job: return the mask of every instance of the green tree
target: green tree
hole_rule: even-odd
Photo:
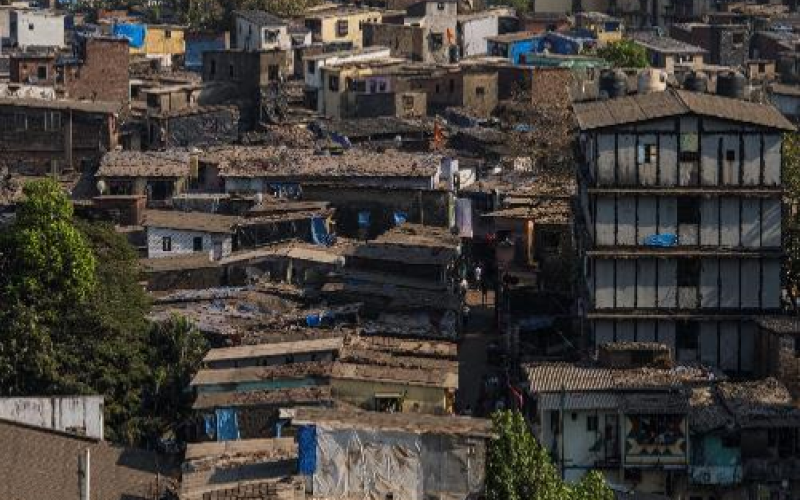
[[[153,325],[150,332],[151,357],[159,362],[149,383],[149,402],[147,410],[151,416],[152,432],[159,435],[177,434],[182,423],[187,421],[191,415],[192,394],[187,389],[192,378],[199,367],[209,347],[206,339],[185,317],[174,316],[162,323]]]
[[[153,327],[148,320],[150,305],[147,295],[139,283],[137,255],[124,237],[107,224],[93,224],[74,220],[70,201],[53,180],[41,180],[24,186],[25,200],[19,205],[15,223],[0,235],[0,327],[0,394],[22,396],[72,394],[102,394],[105,398],[106,435],[111,441],[128,444],[141,444],[179,426],[189,413],[189,396],[183,391],[205,352],[204,339],[183,320],[173,320],[165,326]]]
[[[497,411],[492,416],[494,437],[489,445],[486,470],[486,500],[602,500],[613,499],[613,494],[599,473],[589,473],[578,485],[571,487],[562,481],[546,450],[534,438],[522,414],[517,411]]]
[[[0,238],[0,253],[3,257],[3,272],[0,276],[0,292],[5,304],[22,304],[35,307],[43,313],[48,313],[84,303],[94,289],[96,263],[88,243],[72,222],[73,213],[72,204],[58,184],[51,178],[28,183],[23,187],[24,200],[18,205],[15,223]]]
[[[800,296],[800,167],[800,135],[796,132],[784,134],[783,141],[783,155],[782,176],[785,189],[785,200],[790,208],[786,211],[784,225],[786,236],[786,253],[787,257],[784,264],[787,290],[791,298],[792,305],[796,310],[796,305]]]
[[[649,66],[646,52],[644,48],[631,40],[627,39],[609,43],[597,50],[597,56],[607,61],[615,68],[645,68]]]

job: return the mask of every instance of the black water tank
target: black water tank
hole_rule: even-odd
[[[684,79],[683,85],[684,89],[691,91],[704,93],[708,91],[708,78],[705,73],[698,71],[690,71]]]
[[[745,77],[741,73],[733,71],[725,71],[727,72],[720,73],[717,78],[717,95],[739,99],[743,99],[745,96],[745,88],[747,81]]]
[[[605,93],[610,98],[622,97],[627,95],[628,80],[626,74],[620,70],[605,70],[600,74],[599,87],[601,94]]]

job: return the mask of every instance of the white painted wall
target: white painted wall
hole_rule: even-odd
[[[288,33],[288,26],[262,26],[241,17],[236,17],[236,47],[249,51],[256,50],[263,50],[280,49],[287,50],[291,48],[291,38]],[[269,42],[268,32],[274,32],[278,32],[278,36],[274,42]]]
[[[157,258],[170,257],[190,254],[194,254],[194,238],[199,237],[203,239],[203,248],[202,252],[209,254],[213,251],[214,245],[218,243],[222,245],[222,252],[221,257],[228,257],[232,252],[232,238],[230,234],[212,233],[172,229],[168,228],[147,227],[148,254],[148,258]],[[166,236],[171,238],[171,251],[167,252],[163,251],[163,240]]]
[[[6,419],[40,427],[62,431],[77,432],[93,438],[103,439],[104,433],[103,404],[104,400],[103,396],[66,396],[62,397],[38,397],[0,398],[0,418]]]
[[[472,56],[483,55],[487,53],[487,45],[486,38],[498,35],[498,17],[493,15],[488,15],[481,17],[467,16],[458,20],[459,34],[459,43],[462,57],[468,57]]]
[[[12,41],[22,48],[30,46],[65,47],[65,16],[45,11],[15,11],[12,19],[12,23],[16,21],[17,28],[16,33],[16,38]]]

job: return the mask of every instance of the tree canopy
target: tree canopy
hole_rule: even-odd
[[[546,450],[535,439],[521,413],[517,411],[499,411],[492,415],[495,438],[490,442],[487,459],[486,474],[486,500],[613,500],[614,496],[599,473],[593,471],[584,476],[581,482],[573,486],[562,481]]]
[[[619,41],[611,42],[602,47],[597,50],[597,56],[607,61],[615,68],[645,68],[649,66],[646,52],[644,48],[631,40],[624,39]]]
[[[186,416],[189,402],[176,388],[183,389],[206,349],[203,337],[185,322],[176,319],[160,326],[148,323],[150,304],[146,293],[138,282],[137,255],[127,241],[108,224],[92,224],[74,219],[71,202],[54,180],[31,181],[24,189],[25,198],[18,206],[16,222],[0,235],[0,303],[8,306],[0,308],[0,396],[27,396],[81,394],[103,394],[108,439],[119,443],[142,444],[175,429]]]

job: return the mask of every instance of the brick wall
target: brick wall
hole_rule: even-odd
[[[45,86],[51,86],[55,84],[55,57],[16,57],[12,56],[9,61],[10,79],[11,83],[23,83],[40,85]],[[40,71],[41,67],[43,74]]]
[[[363,32],[364,46],[384,46],[390,48],[392,57],[399,57],[415,61],[423,61],[423,49],[425,29],[418,27],[381,23],[368,23],[364,25]]]
[[[106,38],[87,38],[82,43],[79,49],[80,64],[69,66],[65,69],[64,80],[65,91],[70,98],[82,100],[92,100],[118,102],[127,102],[129,98],[129,49],[126,41]]]

